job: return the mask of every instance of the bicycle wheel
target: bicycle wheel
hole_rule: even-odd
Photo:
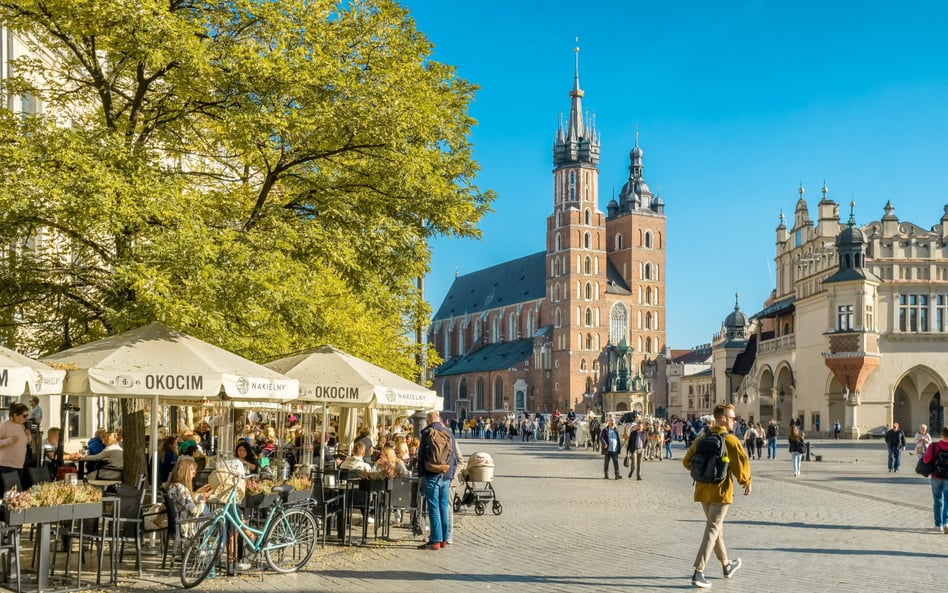
[[[266,539],[262,547],[268,565],[275,571],[281,573],[287,573],[296,572],[308,562],[314,550],[317,539],[318,526],[315,518],[308,512],[299,508],[293,508],[283,511],[279,516],[274,518],[274,523],[267,534]]]
[[[224,538],[223,533],[223,524],[216,522],[211,522],[202,526],[192,538],[185,549],[181,565],[180,579],[184,588],[191,588],[201,583],[218,561],[222,552]]]

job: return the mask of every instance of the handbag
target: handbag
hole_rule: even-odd
[[[922,457],[920,457],[916,465],[915,470],[916,473],[925,477],[929,477],[933,471],[934,467],[934,462],[925,463]]]
[[[623,463],[624,467],[628,468],[629,466],[630,468],[630,456],[627,454],[624,458]]]

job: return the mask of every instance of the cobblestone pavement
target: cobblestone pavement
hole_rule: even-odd
[[[206,581],[199,589],[217,591],[308,591],[348,593],[416,593],[513,591],[522,592],[664,591],[691,588],[692,562],[704,527],[700,507],[692,501],[692,482],[679,462],[684,450],[676,443],[673,460],[647,462],[642,481],[602,479],[602,457],[585,450],[559,451],[553,444],[460,440],[464,452],[488,451],[497,465],[494,484],[504,514],[475,516],[471,507],[457,515],[453,545],[441,551],[420,551],[406,529],[392,529],[396,541],[349,548],[329,546],[318,551],[305,571],[295,575],[257,574]],[[785,444],[781,444],[777,461],[753,461],[753,495],[737,496],[726,521],[725,539],[732,559],[741,556],[745,565],[734,578],[724,581],[716,565],[705,571],[715,590],[765,592],[793,589],[797,591],[944,590],[948,551],[948,536],[933,532],[929,481],[913,473],[916,457],[905,454],[902,473],[887,473],[885,449],[880,441],[818,441],[813,445],[824,461],[804,463],[802,476],[794,478]],[[147,577],[122,584],[125,590],[163,590],[178,584],[174,578]]]

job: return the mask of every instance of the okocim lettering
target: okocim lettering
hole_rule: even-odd
[[[145,375],[145,385],[146,389],[203,390],[203,376],[199,375]]]
[[[348,400],[358,400],[359,396],[359,389],[355,387],[323,386],[315,386],[315,396],[329,399]]]

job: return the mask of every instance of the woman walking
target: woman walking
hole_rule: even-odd
[[[788,437],[789,443],[789,450],[791,455],[793,471],[795,477],[800,475],[801,471],[801,463],[802,457],[806,450],[805,437],[804,433],[795,425],[790,428],[790,433]]]
[[[928,428],[926,424],[921,424],[914,438],[916,446],[916,455],[923,456],[932,442],[932,437],[928,432]]]
[[[748,427],[745,433],[745,441],[744,439],[745,446],[749,459],[753,460],[755,458],[754,454],[757,436],[757,430],[752,422]]]

